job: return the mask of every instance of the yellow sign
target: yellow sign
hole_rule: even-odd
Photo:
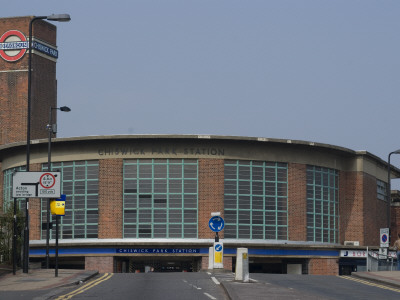
[[[247,253],[242,253],[242,257],[243,259],[247,259],[248,255]]]
[[[54,215],[59,215],[64,216],[65,214],[65,201],[61,200],[51,200],[50,203],[51,214]]]
[[[214,263],[222,263],[222,252],[215,252],[214,255],[215,255],[214,259]]]

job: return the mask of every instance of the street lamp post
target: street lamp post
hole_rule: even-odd
[[[56,128],[56,124],[53,124],[52,117],[52,111],[57,109],[64,112],[70,112],[71,110],[68,106],[63,106],[58,108],[56,107],[50,107],[49,112],[49,122],[46,128],[48,131],[48,165],[47,169],[50,173],[52,171],[51,162],[51,144],[52,134],[54,134],[57,132]],[[50,219],[50,199],[47,199],[47,210],[46,243],[46,269],[50,268],[49,267],[49,241]],[[56,218],[58,217],[57,215]]]
[[[389,153],[388,158],[388,164],[387,171],[388,175],[387,194],[387,201],[388,205],[387,206],[387,228],[391,229],[390,228],[391,224],[390,218],[391,220],[391,211],[390,213],[391,207],[391,171],[390,158],[392,154],[400,154],[400,149],[397,150]]]
[[[38,16],[31,19],[29,25],[29,36],[28,59],[28,83],[27,116],[27,132],[26,161],[26,172],[29,172],[30,158],[30,146],[31,108],[32,70],[32,46],[33,42],[32,33],[33,23],[37,20],[46,20],[52,21],[67,22],[71,20],[70,15],[68,14],[53,14],[48,16]],[[28,273],[29,259],[29,198],[26,198],[25,222],[24,235],[24,242],[23,269],[23,273]]]

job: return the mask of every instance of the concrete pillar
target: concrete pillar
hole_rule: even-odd
[[[237,251],[236,265],[235,274],[235,280],[239,281],[248,282],[249,282],[249,268],[248,249],[246,248],[238,248]]]

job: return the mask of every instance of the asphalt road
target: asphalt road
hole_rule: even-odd
[[[99,276],[92,281],[91,287],[79,290],[77,288],[66,290],[59,296],[53,299],[66,299],[72,295],[74,300],[85,299],[110,299],[167,300],[187,299],[194,300],[225,300],[227,299],[221,286],[216,284],[207,273],[200,272],[198,273],[147,273],[131,274],[123,273],[113,274],[103,277]]]
[[[279,294],[279,290],[283,294],[286,290],[301,297],[297,299],[338,299],[344,300],[365,299],[375,299],[396,300],[400,299],[400,289],[391,288],[378,284],[373,284],[363,281],[359,281],[354,278],[342,276],[305,275],[275,274],[253,274],[249,277],[257,281],[257,284],[265,285],[265,288],[272,297],[272,290]],[[280,299],[285,299],[285,297],[280,297]]]
[[[227,296],[221,285],[217,285],[218,281],[229,281],[231,286],[235,287],[236,291],[240,291],[240,300],[249,299],[253,300],[260,299],[277,299],[281,300],[290,299],[322,300],[335,299],[375,299],[396,300],[400,299],[400,288],[388,288],[382,285],[358,281],[353,277],[302,275],[272,274],[250,274],[251,283],[244,284],[232,281],[235,276],[231,273],[212,274],[204,272],[197,273],[158,273],[120,274],[101,274],[89,281],[81,285],[64,288],[57,288],[45,290],[23,291],[0,291],[0,299],[25,299],[42,300],[55,299],[59,300],[66,299],[113,299],[121,300],[125,299],[154,300],[184,299],[195,300],[227,300]]]

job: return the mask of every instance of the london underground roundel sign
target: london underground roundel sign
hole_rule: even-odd
[[[2,35],[0,39],[0,55],[5,61],[13,62],[17,61],[23,57],[27,50],[28,46],[28,42],[26,38],[20,31],[16,30],[9,30]]]

